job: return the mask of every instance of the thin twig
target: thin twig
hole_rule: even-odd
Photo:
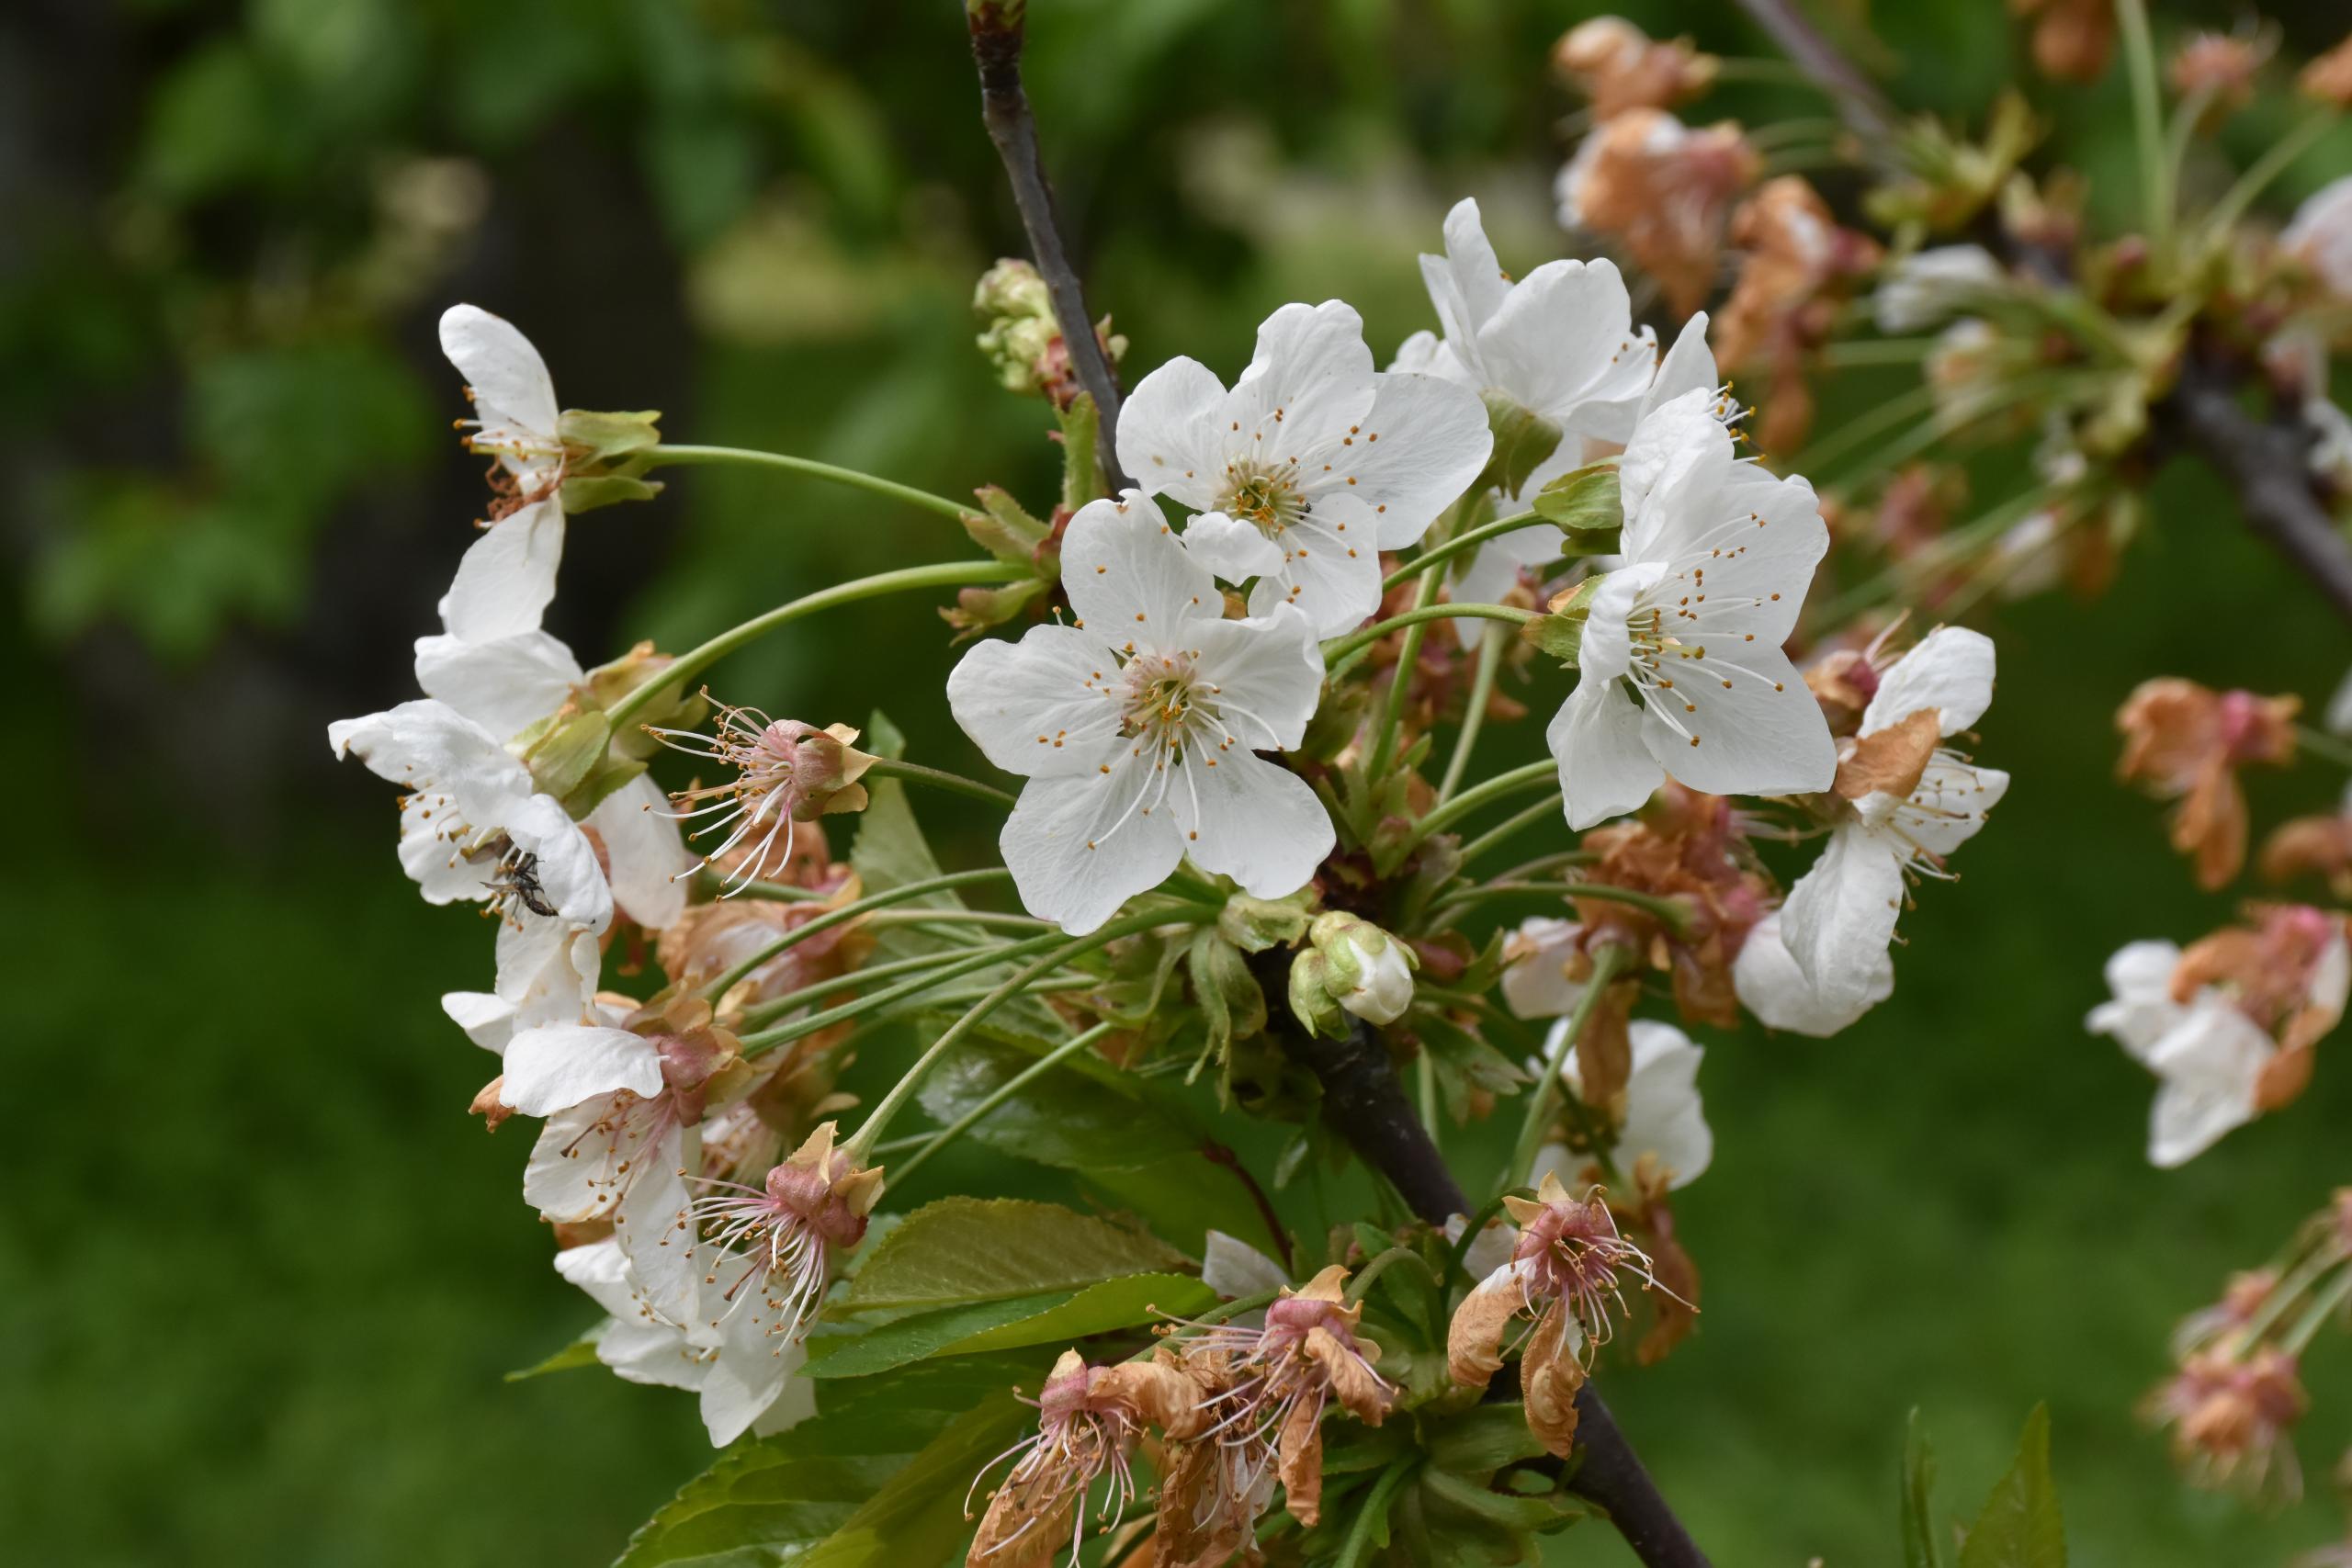
[[[1815,28],[1792,0],[1739,0],[1741,7],[1792,61],[1834,94],[1845,122],[1866,138],[1881,138],[1895,124],[1895,110],[1881,90]]]
[[[1117,381],[1085,303],[1081,283],[1063,244],[1052,193],[1042,162],[1035,119],[1022,84],[1021,59],[1024,40],[1025,0],[967,0],[967,26],[980,85],[984,123],[1003,164],[1040,276],[1047,287],[1070,363],[1082,389],[1092,398],[1101,418],[1098,445],[1105,479],[1115,492],[1129,483],[1114,458],[1114,434],[1121,400]]]

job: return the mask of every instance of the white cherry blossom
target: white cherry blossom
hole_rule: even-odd
[[[769,1335],[754,1312],[741,1309],[726,1298],[724,1283],[740,1257],[723,1253],[712,1258],[696,1309],[684,1327],[665,1321],[647,1301],[616,1239],[607,1239],[559,1252],[555,1268],[568,1281],[582,1289],[612,1319],[596,1333],[598,1359],[628,1381],[696,1391],[707,1432],[714,1447],[724,1447],[748,1430],[763,1437],[786,1429],[815,1413],[812,1382],[799,1373],[807,1357],[802,1340]]]
[[[1802,478],[1780,479],[1734,456],[1732,437],[1716,413],[1718,393],[1696,389],[1668,400],[1644,417],[1621,461],[1623,565],[1599,580],[1582,635],[1579,682],[1548,728],[1547,739],[1558,763],[1566,820],[1578,830],[1640,807],[1668,775],[1694,789],[1720,795],[1812,792],[1826,788],[1838,766],[1835,744],[1814,700],[1781,649],[1828,539],[1814,492]]]
[[[1626,1082],[1624,1116],[1611,1157],[1629,1180],[1636,1165],[1647,1156],[1666,1177],[1668,1190],[1678,1190],[1702,1175],[1712,1161],[1713,1141],[1696,1079],[1705,1052],[1679,1029],[1660,1021],[1638,1019],[1630,1021],[1631,1069]],[[1585,1156],[1558,1145],[1545,1145],[1539,1152],[1528,1176],[1528,1185],[1540,1186],[1547,1173],[1557,1176],[1566,1186],[1576,1187]],[[1561,1077],[1567,1088],[1581,1098],[1584,1089],[1576,1049],[1571,1047],[1562,1061]],[[1555,1024],[1546,1044],[1547,1055],[1569,1021],[1564,1018]]]
[[[1875,790],[1849,800],[1840,790],[1839,820],[1818,861],[1792,887],[1780,916],[1780,931],[1797,967],[1811,983],[1824,1010],[1835,1014],[1863,1006],[1884,981],[1884,964],[1910,875],[1946,876],[1945,859],[1980,829],[2008,786],[2007,773],[1977,765],[1940,743],[1934,744],[1907,795]],[[1965,628],[1939,627],[1884,671],[1847,755],[1923,713],[1933,712],[1932,742],[1972,728],[1992,700],[1996,657],[1990,638]]]
[[[2093,1009],[2085,1021],[2089,1031],[2109,1035],[2162,1081],[2150,1117],[2148,1158],[2159,1168],[2177,1168],[2257,1115],[2260,1077],[2278,1048],[2272,1037],[2218,989],[2205,986],[2186,1003],[2175,999],[2171,982],[2182,951],[2170,942],[2143,941],[2127,943],[2105,965],[2112,998]]]
[[[1254,897],[1280,897],[1306,884],[1336,840],[1327,814],[1306,782],[1255,752],[1297,746],[1318,700],[1324,665],[1309,622],[1295,605],[1277,604],[1269,615],[1222,619],[1223,600],[1207,569],[1178,542],[1153,501],[1132,490],[1124,500],[1090,502],[1070,523],[1062,551],[1062,577],[1078,624],[1033,627],[1018,642],[983,641],[951,673],[947,691],[954,716],[994,764],[1030,778],[999,840],[1024,907],[1075,934],[1095,930],[1128,897],[1157,886],[1188,855],[1204,871],[1231,876]]]
[[[1922,250],[1894,263],[1879,284],[1871,302],[1878,331],[1891,335],[1915,333],[1940,323],[1988,294],[2007,287],[2007,276],[1996,259],[1981,245],[1955,244]]]
[[[1462,387],[1428,376],[1375,373],[1356,310],[1336,299],[1318,306],[1285,305],[1261,325],[1255,356],[1229,391],[1207,367],[1190,358],[1172,359],[1147,376],[1123,407],[1117,438],[1120,461],[1147,493],[1170,496],[1199,513],[1185,529],[1184,545],[1206,567],[1233,583],[1256,579],[1249,607],[1259,616],[1291,603],[1324,637],[1350,630],[1378,607],[1382,577],[1378,553],[1415,544],[1485,466],[1491,444],[1484,406]]]
[[[493,482],[501,496],[493,523],[466,552],[439,612],[449,635],[478,642],[537,628],[553,592],[564,540],[565,520],[560,495],[565,455],[559,431],[560,411],[545,362],[523,333],[503,319],[465,303],[445,311],[438,329],[444,354],[465,378],[476,417],[469,423],[469,446],[495,457]]]
[[[1775,909],[1752,928],[1733,964],[1734,989],[1741,1004],[1768,1027],[1825,1039],[1839,1032],[1893,993],[1893,962],[1888,953],[1882,949],[1868,969],[1859,996],[1847,987],[1835,1002],[1825,998],[1789,951],[1781,928],[1781,913]]]

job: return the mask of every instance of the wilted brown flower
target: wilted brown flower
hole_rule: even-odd
[[[2115,722],[2126,739],[2119,776],[2141,783],[2160,798],[2179,801],[2172,820],[2171,842],[2177,851],[2193,856],[2199,886],[2215,890],[2230,881],[2245,863],[2248,808],[2236,771],[2253,763],[2285,765],[2295,756],[2294,717],[2301,705],[2294,695],[2264,698],[2247,691],[2217,692],[2180,678],[2162,677],[2142,682],[2120,707]]]
[[[1660,285],[1675,312],[1687,316],[1698,310],[1713,288],[1720,267],[1725,222],[1733,199],[1755,179],[1762,163],[1736,123],[1726,121],[1702,129],[1691,129],[1663,110],[1637,107],[1605,120],[1587,138],[1559,176],[1555,189],[1562,225],[1615,237]]]
[[[1114,1529],[1137,1491],[1131,1464],[1134,1447],[1148,1426],[1157,1427],[1175,1440],[1193,1437],[1206,1421],[1193,1381],[1163,1358],[1091,1368],[1074,1348],[1059,1357],[1039,1393],[1039,1430],[984,1467],[973,1488],[1000,1462],[1012,1458],[1012,1469],[994,1491],[967,1558],[975,1568],[1042,1568],[1057,1555],[1066,1526],[1074,1564],[1085,1528],[1080,1507],[1092,1483],[1108,1474],[1113,1484],[1103,1505],[1104,1529]]]
[[[2310,61],[2299,74],[2298,86],[2304,95],[2337,108],[2352,108],[2352,34],[2332,49]]]
[[[2298,818],[2282,824],[2267,836],[2257,859],[2257,868],[2267,880],[2282,884],[2306,873],[2324,878],[2331,893],[2340,899],[2352,899],[2352,816],[2340,812],[2332,815]]]
[[[1582,847],[1597,858],[1583,874],[1584,880],[1679,901],[1684,916],[1679,924],[1623,901],[1595,897],[1575,900],[1585,948],[1609,942],[1623,944],[1652,970],[1671,973],[1677,1005],[1685,1020],[1733,1027],[1739,1018],[1730,971],[1747,933],[1768,910],[1772,895],[1747,847],[1748,823],[1726,798],[1694,791],[1669,780],[1637,818],[1588,832]]]
[[[1397,1393],[1375,1371],[1379,1347],[1356,1333],[1363,1309],[1343,1298],[1347,1269],[1332,1265],[1296,1292],[1286,1292],[1268,1306],[1261,1327],[1220,1323],[1185,1339],[1182,1358],[1201,1382],[1216,1387],[1211,1424],[1202,1436],[1228,1451],[1210,1476],[1228,1497],[1245,1498],[1258,1491],[1270,1464],[1284,1488],[1287,1511],[1302,1524],[1312,1526],[1319,1517],[1322,1473],[1321,1416],[1333,1400],[1366,1424],[1379,1426]]]
[[[2312,1047],[2340,1022],[2352,987],[2352,951],[2342,918],[2304,905],[2256,906],[2251,923],[2223,928],[2184,949],[2170,981],[2175,1000],[2186,1003],[2209,986],[2227,992],[2233,1004],[2277,1039],[2280,1050],[2265,1065],[2256,1089],[2256,1104],[2267,1111],[2290,1103],[2307,1086],[2313,1063]]]
[[[858,780],[876,760],[853,747],[860,731],[840,724],[819,729],[797,719],[772,720],[758,709],[721,705],[711,732],[659,728],[652,732],[669,747],[715,762],[729,774],[719,782],[671,794],[684,819],[713,818],[688,834],[690,840],[727,829],[725,840],[706,856],[706,863],[729,863],[730,893],[757,877],[763,867],[787,863],[794,854],[796,825],[829,814],[864,809],[868,795]]]
[[[1811,426],[1814,403],[1807,378],[1806,357],[1826,340],[1833,325],[1840,284],[1874,269],[1882,254],[1874,241],[1838,225],[1809,183],[1792,175],[1768,181],[1730,220],[1729,240],[1743,253],[1736,282],[1713,326],[1718,362],[1732,371],[1759,366],[1770,379],[1755,434],[1764,451],[1787,453],[1801,446]]]
[[[2177,51],[2168,67],[2173,88],[2184,97],[2203,95],[2209,98],[2209,108],[2202,123],[2210,127],[2252,100],[2256,72],[2270,56],[2276,42],[2267,36],[2198,32]]]
[[[2171,1340],[2176,1359],[2185,1359],[2197,1352],[2217,1345],[2233,1351],[2244,1348],[2223,1342],[2254,1320],[2280,1281],[2277,1269],[2267,1269],[2233,1273],[2220,1301],[2182,1319]]]
[[[2145,1407],[2149,1419],[2174,1429],[2174,1452],[2196,1484],[2290,1497],[2301,1494],[2300,1470],[2292,1446],[2281,1439],[2309,1407],[2293,1357],[2266,1346],[2241,1361],[2223,1350],[2188,1356],[2174,1378],[2153,1393]]]
[[[2011,0],[2011,10],[2019,17],[2034,18],[2030,50],[2038,68],[2048,76],[2082,83],[2092,83],[2104,73],[2112,51],[2116,27],[2112,0]]]
[[[1521,1381],[1529,1429],[1554,1453],[1566,1458],[1573,1449],[1577,1418],[1573,1399],[1585,1380],[1588,1348],[1606,1342],[1612,1333],[1611,1307],[1625,1312],[1619,1276],[1630,1273],[1645,1290],[1665,1290],[1647,1254],[1622,1236],[1604,1194],[1593,1188],[1581,1199],[1571,1197],[1555,1174],[1547,1173],[1534,1201],[1506,1197],[1505,1205],[1521,1231],[1510,1261],[1481,1280],[1456,1310],[1448,1332],[1448,1364],[1453,1380],[1460,1386],[1484,1388],[1503,1364],[1503,1343],[1511,1325],[1523,1317],[1536,1320],[1521,1348]]]
[[[1704,92],[1715,80],[1720,62],[1714,56],[1695,51],[1688,38],[1668,41],[1653,40],[1634,23],[1611,15],[1582,21],[1558,39],[1552,55],[1557,73],[1589,96],[1594,118],[1602,121],[1634,107],[1670,108]]]

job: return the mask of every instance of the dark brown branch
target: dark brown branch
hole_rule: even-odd
[[[1849,126],[1868,138],[1883,135],[1897,120],[1894,107],[1872,81],[1814,27],[1793,0],[1738,0],[1742,9],[1758,24],[1790,60],[1833,94]]]
[[[1114,436],[1121,399],[1117,380],[1085,304],[1082,287],[1062,242],[1052,192],[1044,169],[1034,117],[1022,84],[1021,59],[1024,40],[1025,0],[967,0],[967,12],[971,46],[979,77],[984,123],[1002,162],[1039,275],[1047,288],[1070,363],[1081,387],[1093,399],[1100,414],[1099,449],[1104,476],[1114,491],[1128,483],[1114,457]]]
[[[1293,1059],[1315,1074],[1324,1088],[1324,1118],[1371,1168],[1385,1178],[1419,1218],[1434,1225],[1475,1209],[1452,1175],[1398,1082],[1385,1043],[1360,1023],[1343,1039],[1328,1040],[1298,1029],[1285,1008],[1287,953],[1278,948],[1252,964],[1274,1011],[1269,1025]],[[1569,1490],[1600,1506],[1645,1568],[1709,1568],[1708,1562],[1666,1501],[1589,1382],[1577,1393],[1579,1464],[1568,1479]]]
[[[2249,526],[2308,579],[2343,617],[2352,622],[2352,549],[2315,491],[2308,460],[2313,437],[2310,428],[2290,412],[2261,420],[2240,405],[2237,378],[2226,366],[2193,353],[2184,363],[2174,390],[2154,411],[2160,429],[2169,426],[2223,475],[2233,489]]]

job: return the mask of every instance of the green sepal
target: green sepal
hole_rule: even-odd
[[[646,760],[608,753],[602,763],[561,799],[567,812],[576,820],[582,820],[608,797],[649,770]]]
[[[1533,470],[1552,456],[1564,437],[1560,427],[1499,393],[1490,390],[1482,394],[1494,443],[1487,465],[1472,490],[1498,489],[1509,495],[1516,495]]]
[[[1546,612],[1525,623],[1520,627],[1520,637],[1574,669],[1579,664],[1582,630],[1602,578],[1591,577],[1577,585],[1574,590],[1553,600]]]
[[[563,511],[570,515],[620,502],[650,500],[663,489],[662,483],[623,473],[574,475],[565,479],[559,492]]]
[[[939,615],[956,631],[956,641],[963,641],[1013,619],[1047,591],[1047,582],[1033,578],[997,587],[967,587],[958,590],[956,605],[940,608]]]
[[[961,521],[968,536],[999,561],[1025,570],[1036,567],[1038,547],[1050,537],[1050,529],[1024,510],[1009,491],[992,484],[976,491],[982,511],[963,513]]]
[[[1248,953],[1261,953],[1277,945],[1293,945],[1305,937],[1315,916],[1317,897],[1311,886],[1278,899],[1261,899],[1237,893],[1228,898],[1216,921],[1216,931],[1227,942]]]
[[[652,448],[661,443],[657,427],[660,411],[610,412],[567,410],[559,418],[558,435],[575,455],[575,466],[607,464]]]
[[[574,711],[559,713],[526,733],[531,737],[521,754],[537,791],[564,800],[585,781],[605,757],[610,734],[609,723],[601,710]]]
[[[1204,929],[1193,934],[1186,957],[1189,977],[1207,1030],[1208,1043],[1204,1060],[1211,1051],[1221,1063],[1227,1057],[1235,1040],[1252,1038],[1265,1030],[1270,1013],[1262,989],[1250,971],[1238,949],[1215,931]]]
[[[1531,502],[1532,510],[1568,533],[1584,533],[1623,528],[1623,519],[1621,483],[1615,461],[1589,465],[1554,479],[1540,490]]]
[[[512,1383],[555,1372],[598,1365],[597,1347],[602,1336],[615,1325],[615,1320],[608,1316],[602,1318],[563,1346],[536,1363],[504,1372],[502,1381]]]

